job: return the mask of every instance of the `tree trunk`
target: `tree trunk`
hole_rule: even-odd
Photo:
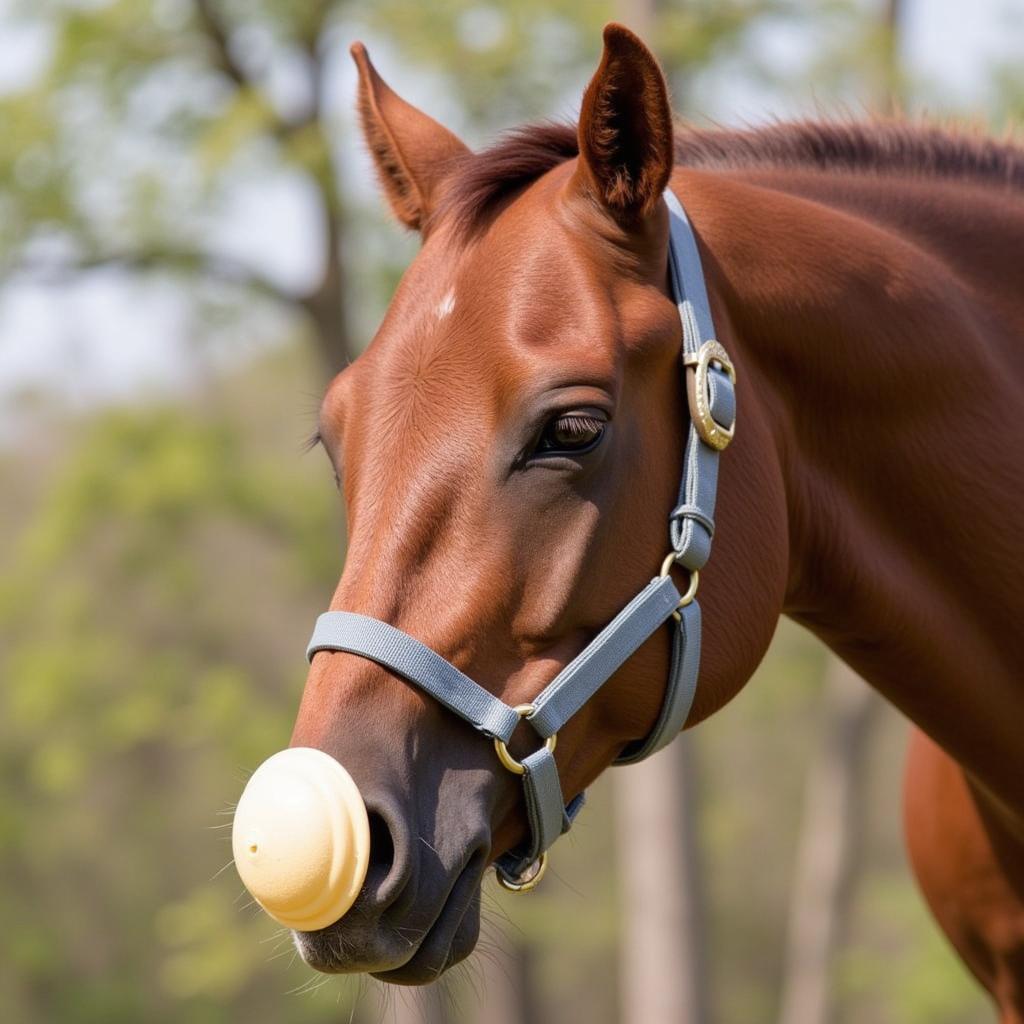
[[[824,1024],[832,1018],[828,986],[834,957],[844,940],[848,924],[851,888],[859,869],[860,838],[864,830],[864,791],[866,756],[873,725],[877,720],[881,699],[843,663],[833,657],[828,666],[822,698],[822,723],[818,748],[810,767],[792,892],[779,1019],[780,1024]]]
[[[344,265],[341,244],[340,215],[331,198],[324,198],[328,208],[325,214],[325,265],[323,277],[317,289],[303,300],[302,304],[310,318],[312,326],[312,339],[322,371],[328,381],[348,365],[356,355],[350,337],[346,305]]]
[[[705,937],[697,827],[696,766],[691,737],[684,734],[650,760],[614,772],[614,796],[623,920],[620,962],[620,1024],[705,1024],[709,1019],[708,992],[704,962]]]

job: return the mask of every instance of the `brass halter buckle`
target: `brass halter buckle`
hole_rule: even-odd
[[[505,742],[498,738],[494,738],[494,744],[499,760],[504,767],[514,774],[522,776],[527,772],[524,763],[515,760],[510,753]],[[527,703],[516,706],[514,710],[521,720],[527,718],[536,711],[534,704]],[[550,753],[554,752],[557,741],[557,733],[546,739],[545,746]]]
[[[515,893],[523,893],[531,891],[540,883],[546,871],[548,862],[548,853],[544,852],[534,863],[529,866],[523,874],[514,878],[505,874],[500,870],[495,871],[499,885],[507,891]]]
[[[697,353],[686,353],[683,358],[683,363],[687,370],[694,370],[694,376],[687,389],[688,399],[691,418],[702,441],[718,452],[724,450],[733,438],[736,425],[724,427],[713,418],[710,407],[708,384],[709,367],[714,364],[722,369],[734,384],[736,380],[735,368],[724,347],[716,341],[710,340],[703,343]]]
[[[547,869],[548,855],[545,851],[523,874],[513,878],[499,869],[495,873],[502,888],[515,893],[523,893],[531,891],[540,883]],[[505,742],[495,737],[494,744],[499,760],[504,767],[514,774],[521,776],[526,773],[526,766],[512,757]],[[517,705],[514,709],[520,719],[526,719],[536,711],[535,705],[528,703]],[[557,734],[553,734],[545,740],[545,746],[550,753],[554,752],[557,741]]]
[[[689,570],[689,584],[687,589],[680,599],[671,616],[678,622],[682,620],[679,610],[692,603],[695,598],[699,585],[699,572],[695,569]],[[658,576],[663,578],[670,575],[670,570],[676,562],[677,552],[671,551],[663,561]]]

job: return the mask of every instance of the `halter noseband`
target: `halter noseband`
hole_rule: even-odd
[[[735,373],[728,355],[715,337],[696,239],[676,195],[665,191],[670,214],[669,266],[671,283],[683,328],[682,356],[691,418],[678,501],[668,518],[671,549],[658,574],[616,616],[531,702],[512,708],[424,644],[385,622],[352,612],[332,611],[320,615],[307,649],[307,659],[324,650],[349,652],[374,661],[414,683],[493,741],[502,766],[522,777],[531,835],[529,841],[497,858],[496,870],[502,886],[520,892],[536,886],[546,866],[546,850],[571,824],[584,802],[584,792],[565,805],[554,755],[557,733],[639,647],[664,624],[672,620],[672,655],[667,689],[659,717],[648,737],[628,746],[614,763],[627,764],[643,760],[667,744],[684,727],[696,688],[700,654],[701,612],[695,599],[699,572],[709,557],[713,531],[719,454],[732,439],[736,416]],[[516,762],[506,747],[521,720],[529,722],[543,743],[536,751]],[[691,583],[682,595],[669,574],[675,563],[689,571]]]

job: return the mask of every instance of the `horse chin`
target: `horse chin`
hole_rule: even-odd
[[[427,984],[436,980],[446,971],[466,958],[473,952],[479,937],[480,925],[479,887],[470,905],[458,912],[448,902],[438,920],[409,960],[399,967],[390,970],[370,972],[378,980],[391,984],[414,986]],[[456,922],[452,931],[451,920]]]
[[[293,932],[293,941],[304,962],[317,971],[327,974],[368,973],[386,983],[411,986],[430,983],[471,954],[479,938],[480,922],[481,867],[475,858],[460,874],[428,927],[417,927],[410,921],[423,918],[405,911],[400,917],[386,912],[375,921],[359,914],[358,903],[346,917],[325,928],[311,932]]]

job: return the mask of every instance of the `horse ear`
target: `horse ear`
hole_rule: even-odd
[[[673,129],[665,79],[654,56],[637,36],[622,25],[611,23],[604,30],[604,50],[600,64],[584,93],[578,128],[579,160],[575,184],[594,195],[618,220],[628,223],[646,217],[655,207],[667,185],[673,165]]]
[[[396,94],[377,73],[362,43],[356,42],[350,50],[359,74],[358,109],[365,139],[376,166],[377,173],[386,197],[398,219],[408,227],[421,230],[427,221],[437,196],[437,187],[457,158],[469,153],[468,148],[450,131]]]

